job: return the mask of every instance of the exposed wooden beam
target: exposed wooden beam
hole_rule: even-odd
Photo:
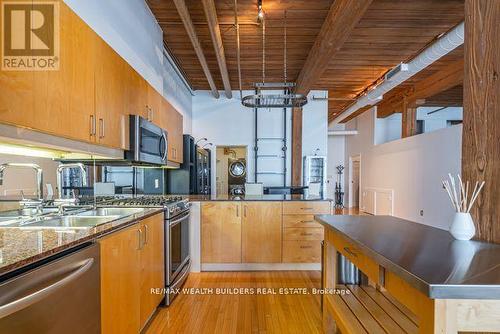
[[[214,0],[202,0],[202,2],[208,25],[208,27],[214,47],[217,60],[220,72],[224,87],[226,98],[232,98],[232,93],[229,76],[226,63],[224,48],[218,21],[216,9],[215,5]]]
[[[404,138],[412,136],[416,134],[417,112],[416,105],[412,104],[405,98],[403,102],[402,121],[402,133],[401,137]]]
[[[464,60],[460,59],[451,63],[440,70],[424,79],[417,82],[413,85],[404,90],[392,95],[387,95],[377,106],[377,116],[380,118],[384,118],[389,116],[394,113],[401,112],[404,110],[403,102],[405,98],[408,102],[408,103],[417,105],[419,101],[427,99],[461,84],[462,84],[464,75]]]
[[[292,170],[291,177],[292,186],[298,186],[302,185],[302,129],[303,115],[302,108],[292,108],[292,137],[291,141],[292,147],[292,157],[291,166]]]
[[[476,225],[477,232],[476,237],[481,240],[500,243],[500,97],[500,54],[498,50],[498,42],[500,38],[500,1],[482,0],[465,0],[465,64],[464,87],[464,111],[462,143],[462,179],[473,183],[484,180],[486,182],[482,192],[471,211]]]
[[[346,123],[351,120],[360,115],[366,111],[372,108],[374,106],[368,105],[370,106],[366,106],[362,108],[361,108],[341,121],[339,122],[342,123]]]
[[[464,58],[451,63],[439,71],[423,80],[418,82],[414,86],[414,92],[408,97],[410,100],[425,99],[452,88],[458,85],[462,84],[464,76]]]
[[[200,63],[202,67],[203,71],[211,89],[213,96],[217,98],[220,96],[210,71],[205,57],[189,13],[184,0],[173,0],[174,3],[188,35]]]
[[[373,0],[335,0],[332,5],[312,48],[309,53],[305,63],[298,77],[297,81],[296,92],[304,94],[308,94],[313,84],[317,82],[327,68],[330,61],[340,49]]]

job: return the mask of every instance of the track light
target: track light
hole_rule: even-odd
[[[214,144],[210,143],[205,143],[207,144],[203,145],[202,149],[203,147],[203,149],[207,147],[207,146],[211,146]]]
[[[258,3],[258,16],[259,20],[265,19],[264,18],[264,12],[262,6],[262,0],[259,0]]]

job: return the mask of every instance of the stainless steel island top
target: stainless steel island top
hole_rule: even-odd
[[[352,242],[381,265],[396,274],[429,297],[435,299],[500,299],[500,245],[475,241],[457,241],[446,231],[390,216],[359,216],[337,215],[319,215],[314,218],[328,228],[340,233]]]

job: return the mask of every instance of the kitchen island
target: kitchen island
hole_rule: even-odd
[[[317,215],[314,219],[325,227],[324,278],[327,287],[336,287],[336,266],[337,252],[342,254],[357,266],[380,291],[385,291],[415,314],[419,321],[420,333],[455,333],[459,331],[500,331],[500,245],[475,241],[456,241],[447,231],[389,216],[347,216]],[[329,306],[334,301],[330,295],[324,295],[325,315],[330,315]]]

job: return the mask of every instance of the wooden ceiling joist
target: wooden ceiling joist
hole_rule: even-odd
[[[373,0],[335,0],[331,6],[327,16],[303,67],[298,76],[296,89],[298,93],[307,94],[322,75],[327,68],[331,60],[340,49],[349,36],[351,32],[358,23]]]
[[[229,76],[226,64],[226,60],[224,50],[220,29],[217,16],[216,8],[214,0],[202,0],[202,2],[208,25],[212,41],[214,46],[215,54],[219,68],[224,87],[226,98],[232,98],[232,93]]]
[[[206,59],[199,41],[193,24],[188,10],[185,3],[185,0],[173,0],[190,40],[197,56],[206,78],[208,82],[214,97],[219,98],[219,93],[209,69]]]
[[[432,97],[440,93],[462,84],[464,75],[464,62],[463,58],[452,62],[433,74],[421,80],[417,81],[406,89],[398,92],[395,94],[388,94],[388,96],[377,105],[377,114],[379,118],[384,118],[389,116],[394,113],[403,111],[403,101],[406,99],[408,105],[417,107],[419,100],[424,100],[425,105],[425,99]]]

